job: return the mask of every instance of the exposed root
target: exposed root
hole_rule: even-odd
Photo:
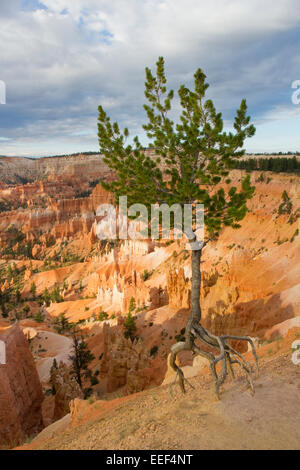
[[[181,389],[184,394],[185,392],[184,379],[184,375],[182,371],[176,362],[177,356],[181,351],[187,350],[187,347],[185,342],[182,342],[175,344],[172,348],[170,360],[170,365],[177,374],[176,375],[175,382],[178,375],[179,379],[179,384]]]
[[[220,400],[220,388],[226,379],[228,374],[228,369],[233,378],[235,377],[234,372],[233,365],[237,364],[245,371],[247,380],[253,395],[255,393],[253,381],[253,367],[243,356],[230,345],[227,341],[231,340],[246,341],[250,344],[255,361],[257,375],[259,370],[258,365],[258,358],[254,344],[250,337],[241,337],[228,335],[220,336],[215,336],[208,331],[199,324],[192,326],[188,341],[177,343],[171,348],[170,365],[176,373],[174,385],[178,376],[181,390],[185,394],[185,381],[193,388],[184,376],[182,369],[177,365],[176,360],[179,353],[184,350],[191,351],[195,354],[206,358],[209,362],[212,375],[214,379],[216,396]],[[207,346],[219,351],[219,355],[216,356],[211,352],[204,351],[194,343],[198,339]],[[220,361],[221,365],[221,370],[219,376],[215,367]]]

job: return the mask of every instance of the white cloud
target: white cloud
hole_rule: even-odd
[[[300,122],[300,105],[293,105],[292,103],[289,105],[278,105],[271,109],[265,113],[262,120],[263,122],[272,121],[281,121],[295,119],[299,119],[299,124]]]
[[[217,105],[230,114],[244,96],[249,97],[250,107],[261,116],[277,105],[276,97],[283,88],[288,86],[299,70],[300,56],[296,45],[287,36],[300,24],[300,4],[298,0],[273,1],[243,0],[185,0],[112,0],[40,0],[47,9],[21,10],[19,1],[7,2],[11,7],[0,5],[0,35],[1,79],[7,83],[7,105],[0,108],[0,133],[14,139],[9,144],[10,148],[23,153],[33,148],[46,146],[51,135],[59,145],[69,139],[71,152],[74,145],[97,145],[96,132],[97,107],[100,103],[123,124],[131,124],[137,133],[144,115],[142,108],[143,99],[144,66],[154,66],[158,55],[164,55],[171,86],[190,81],[197,66],[203,67],[208,76]],[[266,102],[266,109],[259,109],[258,103]]]

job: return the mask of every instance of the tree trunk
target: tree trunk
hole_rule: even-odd
[[[202,247],[201,249],[192,251],[192,279],[191,302],[191,313],[187,323],[186,332],[186,339],[190,346],[192,346],[192,329],[193,325],[197,325],[201,322],[201,318],[202,314],[200,302],[201,284],[201,263]]]
[[[202,315],[200,303],[201,283],[201,261],[202,251],[207,243],[200,244],[197,240],[196,235],[189,237],[190,246],[192,251],[192,279],[191,302],[191,313],[187,322],[185,334],[185,341],[173,345],[171,349],[170,360],[170,365],[177,374],[182,391],[185,392],[184,382],[190,383],[185,378],[183,372],[176,361],[178,354],[183,351],[190,351],[205,358],[209,361],[211,372],[215,382],[215,389],[217,398],[220,398],[219,391],[220,387],[224,382],[228,374],[228,369],[234,375],[232,365],[237,364],[246,372],[246,376],[252,392],[254,393],[254,388],[252,378],[253,369],[251,364],[237,351],[227,342],[233,340],[246,341],[250,343],[258,372],[258,359],[253,341],[250,337],[239,337],[227,335],[221,336],[216,336],[212,334],[201,325],[201,319]],[[207,352],[207,347],[211,348],[220,352],[217,357],[211,352]],[[216,365],[221,362],[221,371],[219,376],[217,372]],[[196,339],[206,346],[206,350],[195,343]]]

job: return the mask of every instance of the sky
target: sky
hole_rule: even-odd
[[[217,110],[223,113],[226,130],[230,128],[241,99],[246,97],[250,114],[257,129],[256,136],[246,141],[245,147],[248,152],[300,151],[300,91],[292,103],[292,95],[298,91],[292,88],[292,83],[300,79],[300,1],[294,0],[157,0],[0,0],[0,81],[6,85],[6,104],[0,104],[0,155],[12,155],[33,157],[99,150],[97,135],[97,107],[101,104],[114,121],[129,128],[131,135],[138,135],[143,143],[147,143],[141,127],[147,121],[143,110],[144,96],[145,66],[154,70],[158,56],[165,57],[168,86],[176,91],[182,83],[191,87],[194,71],[200,67],[204,71],[210,84],[208,96],[213,99]]]

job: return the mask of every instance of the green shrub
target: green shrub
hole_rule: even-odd
[[[36,322],[41,323],[43,322],[45,317],[42,313],[41,310],[38,310],[34,318]]]
[[[153,274],[153,270],[152,272],[150,272],[146,269],[145,269],[141,276],[141,279],[142,277],[143,281],[147,281],[151,276]]]
[[[158,346],[154,346],[150,351],[150,356],[153,357],[157,354],[158,350]]]
[[[103,321],[107,320],[109,318],[108,314],[104,311],[100,311],[99,315],[98,316],[98,321],[102,322]]]
[[[34,300],[36,296],[36,286],[34,282],[33,281],[30,288],[30,292],[33,298]]]
[[[125,338],[129,338],[133,341],[136,337],[135,336],[137,329],[134,318],[133,317],[131,312],[129,311],[126,318],[124,325],[125,330],[124,334]]]
[[[185,340],[185,335],[184,337],[186,329],[184,327],[182,330],[181,328],[180,334],[176,335],[175,338],[177,342],[184,342]]]
[[[299,229],[297,229],[294,234],[290,240],[291,243],[294,242],[295,238],[299,235]]]
[[[99,384],[99,379],[98,381],[97,376],[93,375],[90,380],[91,386],[95,386],[95,385]]]
[[[282,198],[283,202],[282,203],[279,207],[278,212],[279,215],[286,214],[291,214],[292,209],[293,205],[290,199],[286,190],[283,191]]]

